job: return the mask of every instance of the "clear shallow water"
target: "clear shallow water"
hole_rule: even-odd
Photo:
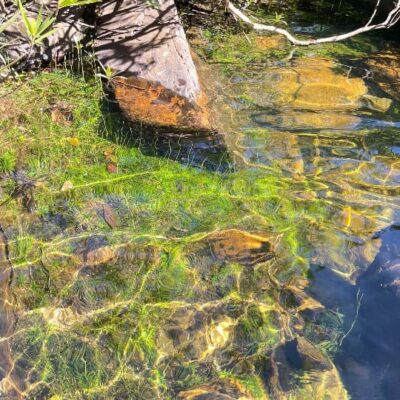
[[[98,96],[89,97],[92,85],[50,74],[28,84],[29,93],[42,90],[37,96],[38,110],[19,105],[18,132],[13,131],[15,119],[2,121],[2,139],[9,131],[11,144],[31,149],[19,171],[1,176],[3,189],[0,244],[2,310],[0,321],[1,390],[8,398],[49,399],[290,399],[393,399],[398,398],[398,282],[400,186],[398,79],[399,55],[393,45],[366,58],[349,56],[326,57],[313,51],[294,55],[243,63],[203,66],[205,75],[212,78],[209,97],[219,114],[216,118],[224,135],[212,136],[161,132],[151,137],[146,127],[139,133],[114,123],[107,109],[98,106]],[[54,107],[48,97],[68,87],[67,95],[77,99],[72,107],[73,122],[64,129],[76,140],[60,140],[61,124],[42,111]],[[260,56],[271,44],[290,52],[280,40],[251,36],[250,55],[254,44]]]
[[[245,74],[231,74],[228,93],[222,88],[222,93],[231,100],[232,114],[228,125],[233,123],[237,130],[229,141],[239,168],[249,168],[260,171],[267,166],[279,166],[283,177],[289,181],[287,193],[288,198],[322,202],[324,215],[306,215],[311,221],[304,232],[310,247],[308,258],[311,268],[311,283],[308,292],[330,310],[343,316],[342,335],[338,341],[333,359],[352,399],[400,399],[398,349],[400,341],[399,272],[400,240],[398,225],[400,218],[400,161],[398,149],[400,142],[399,105],[400,79],[400,55],[394,47],[390,55],[392,61],[390,65],[384,64],[388,53],[375,54],[374,63],[370,64],[368,59],[328,59],[314,55],[294,58],[283,66],[262,68],[249,66]],[[373,69],[382,56],[381,63],[388,68],[387,73],[382,72],[384,68]],[[309,336],[316,341],[321,340],[316,333]],[[362,72],[369,68],[368,79]]]
[[[400,77],[400,54],[394,44],[390,51],[374,54],[374,62],[370,64],[368,58],[322,57],[311,53],[296,57],[279,65],[250,63],[234,72],[204,66],[203,76],[216,75],[216,84],[209,95],[219,111],[217,119],[226,135],[220,141],[199,139],[195,142],[184,138],[181,142],[172,137],[166,142],[149,140],[148,153],[171,158],[184,164],[206,168],[228,174],[242,171],[261,176],[268,171],[284,183],[281,193],[295,204],[309,204],[312,208],[300,212],[297,218],[304,223],[300,244],[302,257],[310,268],[310,284],[305,291],[328,310],[330,317],[326,320],[316,313],[306,311],[305,320],[313,324],[301,334],[331,355],[351,399],[396,399],[400,397],[400,367],[396,350],[400,341],[400,304],[398,287],[399,271],[397,261],[400,256],[400,237],[397,225],[400,220],[400,124],[399,103]],[[248,230],[259,230],[256,220],[250,220],[255,214],[260,220],[279,207],[279,201],[269,210],[250,210]],[[333,383],[328,395],[346,398]],[[281,279],[290,281],[299,269],[298,265]],[[287,261],[278,251],[277,268]],[[289,218],[282,231],[290,230],[293,223]],[[373,68],[381,62],[388,70]],[[251,185],[254,178],[247,176],[247,184]],[[287,357],[295,364],[296,354]],[[389,53],[392,63],[385,64]],[[334,314],[339,320],[331,322]],[[290,345],[286,351],[291,354]]]

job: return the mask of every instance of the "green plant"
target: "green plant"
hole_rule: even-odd
[[[8,150],[0,156],[0,173],[6,173],[10,172],[15,169],[16,163],[16,156],[14,152]]]
[[[112,79],[116,77],[120,72],[115,71],[109,66],[104,66],[98,59],[98,62],[101,68],[104,73],[97,73],[96,76],[105,79],[109,84],[112,80]]]
[[[288,25],[286,21],[284,21],[285,16],[282,14],[275,12],[274,21],[277,24],[282,23],[280,24]]]
[[[0,35],[3,32],[12,25],[15,21],[17,17],[17,14],[14,14],[13,16],[4,22],[0,24]]]
[[[58,2],[58,6],[61,10],[61,8],[69,7],[80,6],[95,3],[101,1],[99,0],[59,0]]]
[[[39,10],[38,14],[35,18],[29,17],[26,10],[23,5],[21,0],[17,0],[18,7],[20,12],[23,25],[24,34],[26,35],[30,42],[32,46],[40,44],[44,39],[56,31],[53,29],[49,30],[57,18],[53,17],[47,17],[43,18],[42,11],[42,6]]]

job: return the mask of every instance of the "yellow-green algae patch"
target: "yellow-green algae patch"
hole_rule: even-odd
[[[306,272],[306,246],[298,243],[310,219],[305,215],[323,216],[324,211],[319,202],[291,199],[282,195],[291,182],[281,175],[278,164],[263,170],[246,168],[223,174],[192,168],[167,159],[145,156],[139,148],[124,145],[125,136],[109,135],[113,125],[102,127],[101,88],[98,82],[54,72],[41,74],[34,78],[1,87],[16,111],[2,116],[0,132],[3,156],[12,150],[15,157],[2,172],[1,225],[6,233],[9,262],[12,266],[12,297],[7,299],[18,317],[13,333],[5,339],[12,364],[7,376],[9,393],[30,398],[97,399],[168,399],[220,388],[227,379],[234,393],[242,393],[249,398],[268,398],[269,386],[262,373],[273,365],[273,348],[301,333],[301,317],[296,310],[286,310],[279,300],[280,282],[290,282]]]
[[[391,221],[394,208],[384,207],[365,188],[387,195],[399,189],[391,184],[396,178],[399,166],[387,156],[375,156],[373,162],[336,161],[371,140],[364,130],[357,138],[341,132],[326,132],[331,126],[345,130],[361,123],[361,117],[352,114],[365,104],[379,112],[390,107],[389,99],[370,96],[365,80],[349,76],[325,56],[308,60],[301,57],[282,68],[265,69],[266,58],[280,41],[255,35],[241,35],[230,42],[222,41],[212,55],[234,79],[223,88],[225,96],[241,107],[287,107],[288,113],[262,116],[269,129],[250,129],[227,138],[226,159],[236,159],[236,166],[227,174],[192,168],[168,158],[152,157],[141,147],[131,145],[129,133],[118,130],[102,107],[100,83],[68,75],[64,72],[44,73],[32,79],[2,87],[0,126],[1,225],[5,230],[13,272],[12,295],[7,300],[19,318],[12,335],[5,341],[12,366],[4,386],[11,394],[20,391],[29,398],[97,399],[128,398],[195,398],[202,395],[215,396],[222,392],[245,398],[347,398],[337,372],[326,356],[336,352],[343,322],[339,317],[323,338],[313,337],[313,324],[303,318],[304,314],[334,319],[320,304],[307,296],[301,283],[311,255],[306,251],[315,231],[322,240],[312,262],[324,265],[328,259],[332,267],[350,276],[360,258],[372,262],[380,243],[349,248],[343,233],[364,238]],[[292,371],[284,355],[289,343],[296,343],[296,352],[306,360],[302,371]],[[230,127],[244,126],[247,116],[236,111],[228,115]],[[312,354],[319,356],[317,368],[306,369]],[[318,348],[297,338],[303,336],[314,338]],[[245,63],[254,63],[255,67],[245,72]],[[294,128],[303,132],[298,135],[284,130]],[[273,148],[273,157],[262,159]],[[287,293],[290,301],[282,300],[282,293]],[[231,45],[234,55],[224,51]],[[274,56],[284,56],[281,48]],[[313,136],[311,129],[322,131]],[[286,379],[299,373],[298,379]]]

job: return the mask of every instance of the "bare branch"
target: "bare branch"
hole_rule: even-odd
[[[325,43],[337,42],[348,39],[357,35],[371,31],[390,28],[400,21],[400,0],[396,0],[393,6],[394,7],[383,22],[372,25],[371,24],[377,13],[381,0],[377,0],[377,4],[371,17],[367,24],[353,31],[346,33],[324,38],[304,40],[298,39],[287,30],[271,25],[266,25],[254,22],[246,15],[229,1],[228,1],[227,6],[231,13],[240,20],[246,23],[256,30],[261,31],[273,32],[285,36],[291,44],[299,46],[306,46]]]
[[[366,25],[366,26],[370,26],[370,25],[373,21],[378,11],[381,1],[382,0],[378,0],[372,15]]]

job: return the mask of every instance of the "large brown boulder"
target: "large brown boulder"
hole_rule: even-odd
[[[207,102],[201,89],[197,72],[184,31],[173,0],[160,0],[157,5],[152,6],[146,0],[125,0],[120,2],[108,1],[101,4],[98,11],[99,18],[95,44],[96,56],[102,65],[118,74],[117,78],[112,80],[115,96],[125,114],[132,120],[162,126],[208,128],[210,125],[205,107]]]

